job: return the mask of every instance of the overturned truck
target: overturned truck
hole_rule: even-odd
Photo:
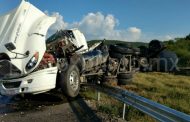
[[[174,72],[178,70],[177,63],[178,65],[178,58],[175,52],[174,52],[167,50],[167,46],[164,45],[164,43],[158,40],[152,40],[148,45],[148,47],[144,46],[140,46],[140,52],[141,52],[139,56],[139,61],[142,65],[140,66],[140,70],[143,71],[149,71],[166,72]]]
[[[102,84],[106,81],[106,78],[118,78],[118,83],[122,85],[131,82],[132,74],[131,62],[132,53],[128,52],[122,52],[117,55],[113,54],[114,50],[119,48],[115,47],[108,48],[103,42],[89,48],[88,47],[85,37],[78,29],[62,30],[58,31],[47,39],[46,40],[46,35],[49,28],[57,19],[46,15],[30,3],[23,0],[17,8],[0,17],[0,88],[0,94],[3,95],[32,94],[39,94],[54,89],[61,89],[63,93],[70,97],[76,97],[79,93],[81,84],[90,82]],[[109,52],[113,52],[110,57]]]

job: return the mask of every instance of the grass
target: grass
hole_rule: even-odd
[[[190,93],[189,95],[190,89],[190,76],[184,76],[176,75],[165,73],[136,73],[134,76],[133,83],[129,85],[123,86],[121,87],[123,88],[135,93],[136,93],[144,97],[165,105],[172,108],[185,113],[190,114]],[[116,116],[121,116],[122,114],[122,108],[123,104],[112,98],[104,94],[103,94],[101,98],[101,103],[97,104],[97,108],[101,111],[105,113],[112,114]],[[139,111],[129,106],[128,106],[126,110],[127,110],[126,115],[126,120],[131,121],[145,121],[143,122],[150,121],[150,122],[155,121],[155,120]],[[91,98],[96,95],[94,91],[87,91],[89,92],[85,92],[84,96],[92,97]],[[93,97],[94,100],[97,97]]]
[[[133,84],[132,84],[129,86],[125,86],[125,88],[131,91],[133,91],[139,94],[140,95],[145,97],[162,104],[166,105],[179,111],[186,112],[184,113],[190,114],[190,93],[189,95],[190,89],[190,77],[186,76],[182,76],[164,73],[139,73],[135,75]]]

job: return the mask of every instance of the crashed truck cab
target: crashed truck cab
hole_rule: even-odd
[[[46,15],[38,9],[28,2],[22,0],[19,6],[15,9],[5,14],[0,16],[0,93],[3,95],[11,95],[25,93],[35,93],[47,91],[55,87],[57,70],[57,67],[51,67],[41,70],[35,71],[42,59],[46,50],[46,44],[45,39],[48,29],[56,20],[54,17],[50,17]]]

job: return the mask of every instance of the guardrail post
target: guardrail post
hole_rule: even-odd
[[[97,99],[99,103],[100,99],[101,94],[98,90],[97,95]]]
[[[126,104],[124,102],[123,109],[123,116],[122,117],[124,121],[125,119],[126,108]]]

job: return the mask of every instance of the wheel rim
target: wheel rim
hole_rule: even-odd
[[[76,71],[72,71],[70,74],[69,80],[70,82],[70,86],[75,92],[78,88],[79,84],[79,79],[78,75]]]
[[[148,60],[145,58],[141,58],[140,61],[140,65],[144,67],[148,67]]]

